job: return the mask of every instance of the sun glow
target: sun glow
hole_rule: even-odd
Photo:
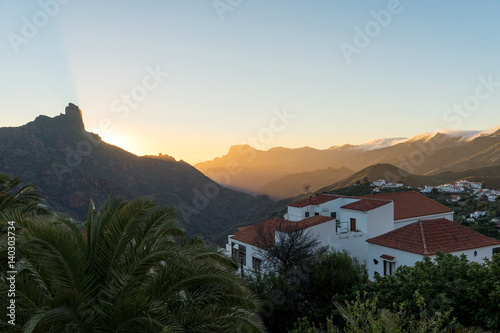
[[[94,131],[94,133],[98,134],[102,139],[105,143],[111,144],[135,154],[136,147],[135,143],[130,136],[126,135],[122,135],[117,133],[103,133],[99,131]]]

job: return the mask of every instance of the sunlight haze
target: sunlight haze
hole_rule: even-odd
[[[226,6],[218,7],[216,1],[96,1],[26,1],[3,0],[0,4],[0,60],[2,64],[0,108],[2,112],[1,126],[20,126],[35,119],[39,115],[58,116],[70,102],[80,106],[87,130],[100,134],[104,140],[139,155],[164,153],[193,164],[224,155],[232,145],[246,143],[263,150],[278,146],[326,148],[347,143],[358,144],[380,138],[408,138],[423,132],[440,130],[484,130],[500,124],[500,73],[498,65],[500,20],[500,3],[496,1],[471,2],[462,0],[431,2],[409,1],[219,1]]]

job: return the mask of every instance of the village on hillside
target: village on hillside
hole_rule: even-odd
[[[482,263],[500,250],[500,240],[488,237],[454,221],[454,210],[414,190],[382,192],[381,188],[394,186],[380,179],[370,185],[378,188],[381,193],[368,195],[356,196],[340,195],[325,193],[291,203],[283,217],[275,217],[254,225],[241,227],[233,234],[229,235],[225,250],[240,263],[242,275],[267,269],[263,266],[266,251],[276,244],[285,242],[289,235],[301,230],[317,238],[323,246],[339,251],[346,251],[366,266],[370,279],[374,279],[376,275],[391,275],[399,266],[412,266],[424,257],[434,258],[437,252],[466,255],[468,260]],[[471,191],[482,190],[475,184]],[[404,185],[396,184],[395,188],[404,188]],[[461,182],[464,188],[468,187],[466,182]]]
[[[483,182],[475,182],[464,179],[450,183],[434,186],[426,185],[423,187],[414,188],[410,186],[406,186],[402,183],[390,183],[383,179],[379,179],[371,183],[374,193],[378,193],[389,190],[396,190],[400,189],[411,190],[417,190],[421,193],[427,195],[435,193],[445,197],[447,203],[453,204],[461,201],[465,204],[466,200],[487,201],[493,203],[498,202],[500,197],[500,191],[484,188]],[[488,222],[493,223],[500,233],[500,212],[495,213],[491,210],[488,209],[484,210],[476,210],[472,212],[467,212],[467,216],[463,216],[463,212],[455,211],[463,219],[471,223],[477,223],[480,218],[482,222],[486,222],[485,219],[489,217]],[[461,207],[460,204],[456,206]],[[488,207],[488,205],[482,205]]]

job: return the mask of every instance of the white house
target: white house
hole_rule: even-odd
[[[480,182],[471,182],[470,185],[473,189],[477,189],[481,190],[482,188],[482,183]]]
[[[386,181],[384,179],[381,179],[377,180],[372,183],[373,185],[378,187],[386,185]]]
[[[323,243],[327,243],[330,230],[334,230],[336,221],[330,217],[322,216],[313,216],[297,222],[287,220],[279,218],[272,218],[255,225],[240,228],[235,234],[228,237],[229,242],[226,245],[226,249],[240,264],[245,271],[261,270],[262,252],[275,244],[276,239],[279,239],[281,232],[291,232],[306,229],[314,236],[318,237]]]
[[[442,219],[424,220],[418,221],[395,230],[367,240],[370,245],[369,250],[368,270],[370,279],[373,279],[375,274],[386,275],[391,275],[397,267],[404,265],[412,266],[418,261],[422,260],[425,255],[434,259],[437,251],[459,255],[465,254],[469,261],[483,263],[486,258],[491,258],[494,249],[500,247],[500,240],[490,238],[457,223],[441,218]]]
[[[229,235],[226,250],[241,263],[243,271],[261,270],[261,254],[267,247],[272,246],[282,233],[292,230],[306,230],[319,237],[322,243],[336,250],[347,250],[351,255],[367,265],[371,277],[374,273],[373,269],[379,269],[372,265],[372,244],[367,241],[423,220],[453,220],[453,211],[447,207],[438,203],[415,191],[384,193],[357,197],[323,194],[295,202],[289,205],[284,219],[274,218],[262,222],[258,224],[240,228],[233,235]],[[414,264],[410,261],[403,261],[401,255],[397,262],[402,264],[407,262]],[[394,253],[386,250],[383,254],[394,257]],[[262,235],[267,235],[265,241]]]
[[[470,214],[470,217],[473,218],[477,219],[477,218],[481,217],[486,216],[487,212],[488,211],[475,211],[475,212]]]
[[[431,193],[434,188],[434,186],[425,185],[425,188],[422,190],[420,191],[423,193]]]
[[[407,225],[422,219],[432,219],[445,218],[453,221],[453,210],[415,191],[403,191],[405,192],[385,193],[364,196],[362,197],[367,198],[392,201],[394,205],[393,221],[394,229]]]

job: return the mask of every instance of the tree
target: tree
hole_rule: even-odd
[[[463,328],[456,324],[456,319],[451,317],[451,309],[443,313],[439,312],[433,313],[430,317],[426,317],[423,313],[426,307],[425,301],[417,289],[414,294],[413,300],[417,303],[421,312],[419,316],[414,315],[406,309],[406,303],[394,304],[395,311],[390,310],[380,307],[378,299],[370,297],[367,293],[357,293],[355,301],[345,302],[345,305],[335,302],[336,311],[345,319],[345,325],[335,325],[331,318],[326,318],[326,327],[322,325],[311,324],[308,318],[299,318],[294,324],[294,329],[288,332],[291,333],[403,333],[451,332],[464,333],[480,333],[487,332],[478,327]]]
[[[43,200],[41,195],[36,191],[34,186],[29,184],[23,184],[19,178],[12,178],[9,176],[4,174],[0,174],[0,213],[15,212],[25,214],[47,214],[48,210],[43,205]]]
[[[300,228],[298,222],[282,221],[271,229],[261,224],[258,229],[256,242],[259,249],[259,254],[262,258],[264,270],[273,273],[287,273],[293,268],[302,264],[302,263],[312,261],[317,255],[326,251],[328,247],[321,245],[321,241],[307,229]]]
[[[308,304],[312,310],[308,315],[314,322],[322,322],[325,318],[329,317],[334,309],[333,301],[340,301],[353,300],[359,288],[368,282],[368,277],[366,269],[356,258],[351,257],[346,250],[341,252],[331,250],[321,254],[310,264],[308,271],[308,282],[306,285],[306,291],[308,295]]]
[[[443,313],[437,312],[428,317],[423,314],[426,307],[424,299],[419,294],[418,289],[412,298],[417,304],[421,315],[417,318],[409,311],[406,310],[405,303],[394,304],[395,311],[379,308],[377,298],[371,299],[366,293],[362,295],[358,293],[355,301],[351,302],[346,302],[346,307],[337,302],[335,304],[338,311],[346,321],[345,331],[354,333],[377,332],[397,333],[404,332],[414,333],[441,332],[446,332],[446,329],[454,327],[454,320],[450,316],[451,309]]]
[[[60,217],[44,221],[24,218],[16,221],[16,326],[8,325],[2,315],[0,330],[18,332],[234,332],[241,330],[252,332],[262,332],[261,320],[257,317],[258,304],[243,281],[236,273],[236,265],[215,247],[207,244],[199,239],[185,240],[183,232],[175,221],[173,209],[159,208],[149,199],[137,199],[129,202],[115,198],[107,201],[100,210],[94,209],[92,203],[89,210],[85,235],[73,221]],[[4,310],[9,304],[8,292],[6,232],[9,224],[0,220],[0,305]]]
[[[353,298],[357,287],[367,282],[366,269],[354,259],[349,256],[347,252],[324,251],[318,254],[311,261],[303,261],[300,265],[296,265],[287,271],[281,270],[256,275],[248,277],[253,289],[261,298],[263,305],[261,312],[268,331],[273,332],[287,332],[298,318],[307,317],[316,322],[322,322],[330,315],[333,308],[333,300],[343,301]],[[338,316],[334,319],[339,320]]]
[[[444,254],[437,252],[435,260],[425,257],[423,261],[418,262],[412,267],[403,266],[398,268],[392,276],[377,277],[375,282],[365,288],[372,291],[372,295],[376,295],[380,306],[393,311],[398,311],[392,305],[403,303],[411,313],[429,318],[436,312],[444,313],[452,308],[451,316],[457,318],[457,322],[465,327],[474,326],[496,331],[500,330],[500,286],[498,282],[500,278],[500,255],[495,255],[483,264],[468,261],[466,256],[454,256],[450,254]],[[415,290],[419,291],[426,305],[424,311],[420,311],[418,304],[413,297]]]

